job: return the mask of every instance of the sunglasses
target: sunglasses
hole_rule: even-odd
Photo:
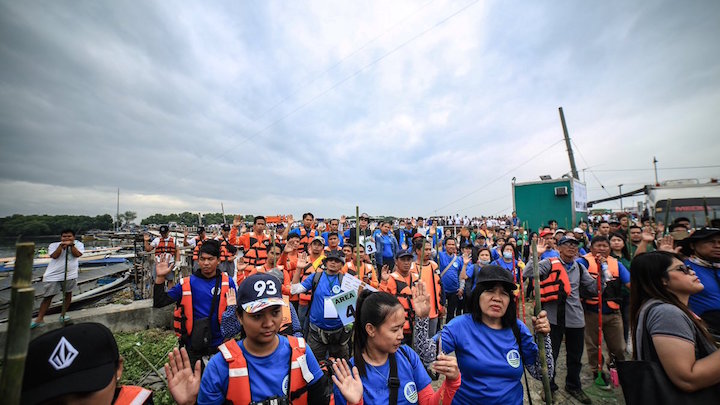
[[[691,274],[692,269],[684,265],[681,265],[673,269],[669,269],[668,271],[679,271],[687,275]]]

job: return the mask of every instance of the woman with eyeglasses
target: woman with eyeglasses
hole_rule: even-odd
[[[688,268],[677,254],[663,251],[639,254],[632,260],[631,285],[631,301],[630,312],[632,323],[634,349],[632,358],[647,361],[658,361],[673,384],[679,389],[686,392],[692,392],[713,386],[720,402],[720,351],[711,343],[712,339],[702,320],[689,309],[688,302],[690,296],[703,291],[704,287],[692,269]]]

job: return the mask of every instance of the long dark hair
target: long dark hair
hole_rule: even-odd
[[[620,238],[623,242],[623,247],[621,251],[621,257],[627,260],[631,260],[627,244],[627,242],[625,234],[620,232],[612,232],[609,237],[608,240],[610,240],[614,237]],[[612,247],[611,249],[611,254],[612,252]]]
[[[366,372],[365,361],[362,354],[367,346],[368,336],[365,326],[369,323],[377,328],[384,323],[387,317],[392,311],[398,307],[403,308],[397,297],[385,292],[372,292],[368,290],[363,290],[359,296],[356,305],[354,331],[354,354],[355,364],[361,376],[367,376]]]
[[[692,321],[709,343],[713,341],[703,322],[694,315],[687,306],[680,301],[676,295],[667,289],[663,282],[668,280],[668,270],[674,258],[683,261],[679,255],[663,251],[656,251],[648,253],[643,253],[636,256],[631,263],[632,270],[631,275],[630,308],[631,329],[633,338],[633,347],[637,348],[638,338],[636,334],[641,307],[650,299],[656,299],[666,303],[674,305],[683,311],[688,318]],[[637,360],[637,351],[633,350],[633,358]]]
[[[512,331],[518,345],[520,355],[522,356],[522,351],[520,331],[516,314],[517,310],[513,292],[506,283],[489,281],[491,282],[479,282],[473,290],[469,301],[467,304],[467,310],[476,322],[482,322],[482,313],[479,302],[481,294],[485,291],[493,289],[496,285],[500,285],[508,294],[510,299],[505,313],[501,318],[501,324],[502,328],[510,328]]]

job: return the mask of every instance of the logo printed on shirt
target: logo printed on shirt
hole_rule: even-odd
[[[341,292],[341,287],[338,285],[334,285],[332,288],[332,292],[335,294],[337,294]]]
[[[417,403],[418,399],[418,395],[417,390],[415,383],[411,381],[407,383],[404,387],[404,395],[407,401],[411,403]]]
[[[60,370],[69,367],[73,362],[77,356],[79,352],[75,349],[65,337],[61,337],[61,338],[48,360],[52,367],[59,371]]]
[[[283,379],[282,384],[283,395],[288,395],[289,379],[289,375],[288,375]]]
[[[457,262],[453,262],[453,267],[457,268],[458,267],[458,263]]]
[[[509,365],[513,367],[514,368],[518,368],[520,365],[520,356],[518,351],[514,349],[509,351],[506,355],[506,359]]]

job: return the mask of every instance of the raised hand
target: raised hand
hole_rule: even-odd
[[[300,270],[304,269],[308,264],[307,257],[307,253],[303,252],[303,253],[298,254],[297,267]]]
[[[650,227],[646,227],[643,231],[641,236],[643,241],[649,244],[653,242],[655,239],[655,234]]]
[[[176,347],[168,356],[169,362],[164,365],[165,370],[168,382],[168,388],[173,398],[178,404],[183,405],[187,404],[190,405],[195,403],[199,390],[201,378],[201,372],[200,359],[196,362],[194,370],[192,369],[188,354],[185,348],[178,350]]]
[[[236,292],[233,288],[227,290],[226,297],[227,304],[228,306],[237,304],[236,297]]]
[[[537,242],[537,250],[538,256],[542,255],[547,249],[548,248],[547,243],[544,239],[538,239]]]
[[[471,259],[470,254],[465,254],[464,252],[463,257],[463,263],[466,267],[469,264]]]
[[[542,310],[537,317],[533,316],[532,320],[534,331],[537,333],[550,334],[550,324],[547,318],[547,314],[545,310]]]
[[[363,385],[357,367],[353,367],[352,371],[345,359],[334,360],[332,367],[333,369],[332,381],[340,391],[345,399],[347,403],[359,403],[363,397]]]
[[[386,281],[389,279],[390,275],[390,270],[389,265],[386,264],[382,266],[381,271],[381,277],[382,281]]]
[[[159,257],[156,263],[156,275],[163,278],[168,275],[171,271],[169,255],[166,254]]]
[[[183,232],[184,237],[185,237],[186,239],[189,234],[189,230],[186,228],[188,227],[186,227]]]
[[[659,240],[658,246],[658,250],[663,251],[674,253],[680,253],[682,246],[674,247],[674,239],[671,235],[667,235]]]
[[[424,282],[420,281],[412,288],[413,305],[416,317],[423,318],[429,316],[430,308],[430,298],[426,287]]]
[[[342,224],[345,224],[347,220],[346,216],[344,215],[343,214],[340,218],[339,222]]]
[[[456,357],[443,354],[439,354],[436,359],[434,363],[432,368],[438,373],[445,375],[446,379],[451,380],[457,380],[460,376],[459,370]]]

